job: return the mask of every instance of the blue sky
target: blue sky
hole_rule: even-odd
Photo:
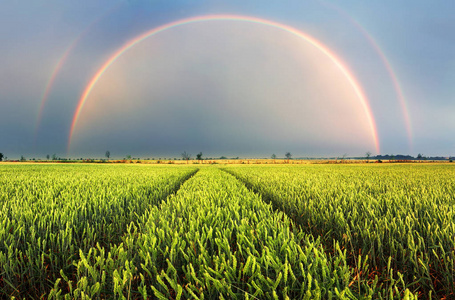
[[[455,5],[448,1],[173,1],[131,0],[127,1],[6,1],[1,4],[0,17],[4,25],[0,29],[0,151],[8,157],[41,158],[55,153],[62,157],[102,157],[107,149],[116,157],[179,157],[183,150],[195,154],[201,151],[207,156],[269,157],[274,152],[280,157],[289,150],[296,157],[342,156],[360,156],[369,151],[377,154],[365,121],[365,116],[351,87],[331,61],[308,43],[285,32],[262,25],[236,21],[203,22],[168,30],[144,41],[123,55],[105,73],[93,89],[81,114],[71,147],[67,147],[70,127],[77,104],[85,86],[104,62],[126,42],[151,29],[180,19],[215,14],[241,15],[281,23],[311,36],[333,52],[350,71],[366,95],[376,125],[381,154],[455,155],[455,20],[452,15]],[[412,135],[406,129],[405,115],[391,75],[380,55],[387,57],[407,106]],[[39,125],[37,120],[45,90],[60,60],[72,44],[73,46],[50,87]],[[380,48],[379,54],[370,40]]]

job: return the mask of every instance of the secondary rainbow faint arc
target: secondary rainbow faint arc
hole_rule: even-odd
[[[70,53],[83,35],[84,34],[80,34],[70,45],[66,50],[59,60],[52,73],[46,85],[45,89],[41,98],[41,102],[36,123],[35,127],[35,131],[37,131],[40,125],[45,104],[46,104],[48,98],[53,85],[55,81],[57,76],[65,63]]]
[[[395,90],[404,116],[407,135],[408,135],[408,141],[411,151],[413,147],[413,135],[410,115],[404,95],[401,87],[397,77],[389,61],[381,49],[376,42],[360,24],[354,20],[352,20],[353,24],[362,32],[381,59],[390,76]]]
[[[411,151],[413,147],[413,135],[410,115],[409,114],[409,110],[405,99],[404,94],[398,79],[388,59],[378,44],[374,39],[361,24],[352,17],[345,11],[338,6],[332,3],[321,1],[322,4],[327,7],[336,11],[343,16],[357,28],[368,41],[372,47],[379,56],[385,67],[390,76],[391,80],[402,110],[405,121],[405,125],[408,137],[408,140]]]
[[[69,135],[67,150],[69,152],[73,135],[79,116],[88,97],[93,88],[104,73],[121,55],[131,48],[147,38],[164,31],[168,29],[192,23],[207,21],[241,21],[260,24],[270,26],[288,32],[301,38],[313,45],[328,57],[339,69],[344,75],[354,90],[358,98],[367,117],[373,139],[377,153],[380,153],[378,136],[373,116],[366,97],[360,86],[348,69],[333,52],[319,41],[303,32],[287,25],[272,21],[255,17],[236,15],[207,15],[177,20],[152,29],[140,35],[129,41],[111,55],[109,59],[102,65],[91,79],[85,88],[78,102],[72,122]]]
[[[118,2],[117,4],[102,14],[88,25],[73,41],[67,48],[58,61],[47,83],[44,91],[41,98],[41,102],[39,110],[35,127],[35,138],[41,122],[44,109],[46,103],[56,79],[62,68],[65,64],[70,54],[81,40],[82,40],[92,27],[114,11],[119,8],[122,2]]]

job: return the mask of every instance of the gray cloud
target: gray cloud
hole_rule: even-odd
[[[172,29],[137,46],[118,60],[99,81],[87,102],[78,124],[70,155],[77,157],[85,155],[102,156],[107,147],[113,154],[143,156],[177,156],[184,150],[195,153],[201,151],[214,155],[267,156],[288,151],[304,156],[338,155],[344,153],[359,155],[372,149],[371,136],[365,125],[365,117],[352,95],[352,90],[327,61],[302,41],[263,25],[221,22],[202,25],[194,24]],[[342,16],[316,2],[287,1],[270,7],[255,2],[245,5],[240,2],[202,4],[190,7],[182,2],[161,2],[137,1],[121,4],[122,8],[103,18],[82,38],[58,76],[45,108],[41,125],[35,138],[35,123],[43,91],[58,60],[74,39],[114,4],[101,0],[69,3],[33,1],[3,3],[0,18],[8,25],[0,28],[0,151],[10,156],[45,156],[48,152],[64,156],[72,117],[83,88],[102,62],[127,40],[146,30],[183,17],[213,13],[234,13],[262,17],[288,24],[311,34],[329,46],[351,69],[368,96],[376,121],[383,153],[409,153],[403,117],[391,80],[379,58],[363,36]],[[395,3],[391,6],[375,3],[356,4],[349,2],[339,4],[371,33],[387,55],[399,78],[407,100],[413,122],[415,151],[433,155],[454,152],[452,137],[455,130],[453,99],[453,50],[455,42],[446,31],[455,26],[446,2],[436,1],[429,5],[422,2],[414,3],[411,10],[403,3]]]

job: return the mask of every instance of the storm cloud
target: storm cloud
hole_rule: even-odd
[[[70,3],[31,1],[24,3],[13,2],[2,4],[0,16],[9,25],[0,28],[0,106],[0,151],[13,158],[21,155],[39,157],[54,153],[68,157],[101,156],[108,148],[114,157],[134,156],[147,157],[178,157],[183,150],[195,154],[200,151],[209,156],[269,157],[273,152],[280,156],[289,150],[295,156],[315,156],[362,155],[367,151],[375,152],[374,140],[365,110],[345,74],[315,46],[288,32],[262,24],[229,20],[199,22],[168,29],[145,40],[127,51],[109,67],[93,88],[80,114],[71,145],[68,150],[69,133],[77,104],[85,87],[103,63],[127,42],[142,33],[167,23],[190,17],[217,14],[232,14],[256,17],[288,25],[313,37],[326,46],[345,64],[366,95],[377,129],[381,153],[441,155],[453,155],[455,151],[452,137],[455,132],[452,79],[455,78],[453,56],[455,41],[448,33],[455,23],[449,15],[446,2],[415,2],[411,10],[405,3],[373,4],[348,2],[326,5],[316,2],[285,1],[268,5],[259,2],[249,5],[236,0],[228,3],[199,2],[190,6],[182,1],[135,1],[116,2],[106,1],[81,1]],[[377,52],[366,37],[365,32],[375,41],[393,68],[405,97],[413,134],[410,145],[403,111],[389,73]],[[59,62],[68,50],[68,55],[56,76],[39,123],[37,119],[45,90]],[[352,19],[363,27],[364,31],[357,29]]]

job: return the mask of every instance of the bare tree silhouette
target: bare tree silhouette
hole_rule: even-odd
[[[191,158],[191,154],[190,154],[185,151],[181,154],[183,159],[187,161],[187,165],[190,158]]]
[[[371,157],[371,152],[369,151],[365,153],[366,160],[367,164],[369,161],[370,155]]]

